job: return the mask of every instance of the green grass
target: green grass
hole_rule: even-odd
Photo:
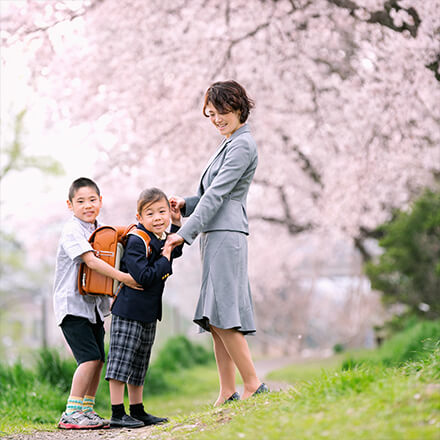
[[[196,367],[178,374],[172,374],[167,378],[176,391],[145,398],[145,408],[155,414],[169,416],[171,420],[169,424],[153,428],[147,438],[158,439],[271,439],[329,439],[386,440],[437,440],[440,427],[440,352],[438,348],[430,357],[422,361],[413,361],[400,367],[388,368],[378,365],[362,365],[346,371],[323,371],[319,376],[309,380],[297,381],[293,388],[286,392],[272,393],[218,408],[212,408],[210,404],[215,400],[218,383],[215,366]],[[0,430],[6,433],[27,432],[34,430],[54,430],[54,423],[59,417],[59,413],[52,413],[53,423],[23,422],[19,425],[3,421]],[[136,431],[131,431],[131,438],[135,438]],[[44,417],[52,417],[49,412]]]
[[[269,379],[289,382],[293,385],[288,391],[271,393],[217,408],[211,406],[217,395],[218,381],[215,364],[203,365],[175,371],[165,371],[162,378],[168,385],[162,394],[145,393],[144,406],[150,413],[170,417],[170,423],[152,428],[147,437],[153,439],[290,439],[313,440],[317,439],[364,440],[439,440],[440,424],[440,345],[435,330],[437,324],[407,330],[392,339],[380,349],[372,352],[360,351],[343,354],[320,361],[308,361],[271,373]],[[59,368],[60,373],[51,379],[58,387],[50,386],[20,365],[7,369],[0,366],[0,430],[4,433],[30,432],[34,430],[53,430],[61,412],[64,408],[66,395],[61,389],[60,377],[65,366]],[[103,381],[100,388],[98,411],[108,418],[110,411],[107,384]],[[130,439],[141,439],[131,430]],[[344,356],[356,361],[346,363]],[[55,359],[55,367],[59,362]]]
[[[65,408],[73,374],[76,368],[76,363],[72,358],[62,359],[56,350],[43,350],[33,353],[34,363],[32,368],[24,366],[19,362],[11,367],[0,363],[0,436],[5,433],[30,432],[37,430],[55,430],[58,421]],[[148,372],[144,392],[146,408],[153,413],[176,414],[183,411],[189,411],[201,404],[212,400],[218,386],[218,382],[213,355],[211,351],[197,344],[192,343],[183,336],[179,336],[170,339],[165,343],[153,362]],[[109,417],[111,411],[109,391],[105,376],[105,369],[102,370],[100,386],[97,393],[95,409],[103,416]],[[125,404],[128,410],[128,398]],[[194,392],[198,396],[194,400]]]
[[[346,354],[339,354],[328,358],[316,360],[317,359],[303,360],[299,361],[297,364],[291,365],[269,373],[266,378],[273,381],[286,382],[291,384],[295,384],[299,382],[315,379],[320,377],[324,371],[329,372],[339,370],[342,362],[346,358]]]
[[[0,400],[0,434],[9,434],[22,432],[27,433],[37,430],[44,430],[51,431],[56,430],[56,425],[62,412],[65,408],[67,396],[62,390],[36,380],[29,370],[23,369],[20,365],[13,368],[16,381],[12,379],[10,388],[4,387]],[[196,367],[176,373],[164,373],[170,390],[160,395],[145,395],[144,404],[146,410],[154,414],[163,415],[172,417],[189,413],[204,406],[208,407],[210,402],[215,400],[218,388],[218,379],[215,365]],[[107,417],[111,415],[107,381],[101,380],[96,408],[102,416]],[[128,400],[126,400],[126,407],[128,410]]]
[[[291,391],[274,393],[236,403],[217,409],[211,409],[176,418],[170,424],[154,429],[150,438],[171,439],[238,439],[314,439],[401,440],[438,440],[440,429],[440,352],[438,349],[427,362],[411,363],[399,368],[384,368],[380,366],[362,366],[353,370],[325,373],[313,380],[300,382]]]

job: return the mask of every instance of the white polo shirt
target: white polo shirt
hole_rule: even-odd
[[[64,225],[58,247],[56,261],[53,302],[54,310],[57,324],[60,325],[66,315],[72,315],[86,318],[92,323],[96,323],[95,308],[102,320],[110,314],[110,298],[106,296],[82,295],[79,293],[77,281],[79,267],[82,260],[81,255],[89,251],[93,250],[88,240],[93,231],[99,226],[98,222],[95,224],[88,223],[81,220],[74,216]]]

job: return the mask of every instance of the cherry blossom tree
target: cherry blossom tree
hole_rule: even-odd
[[[191,0],[118,0],[82,0],[74,1],[24,1],[2,2],[2,42],[5,61],[12,50],[19,50],[27,59],[32,73],[30,82],[47,117],[48,130],[61,121],[88,125],[90,147],[100,150],[96,178],[112,189],[113,197],[108,209],[130,217],[138,190],[153,184],[180,195],[192,194],[203,166],[219,140],[200,112],[203,93],[212,81],[234,78],[243,84],[257,103],[249,121],[259,147],[260,163],[249,199],[251,223],[251,274],[255,285],[257,307],[265,310],[264,327],[269,328],[281,310],[295,311],[308,320],[307,303],[299,294],[292,294],[289,301],[280,301],[280,292],[299,292],[300,279],[307,256],[295,253],[295,246],[304,250],[311,241],[315,250],[312,264],[321,267],[334,258],[335,242],[350,239],[365,260],[371,256],[365,241],[379,224],[388,219],[394,208],[405,208],[424,187],[437,185],[440,174],[440,37],[440,1],[388,0]]]

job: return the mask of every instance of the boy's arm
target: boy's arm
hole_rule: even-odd
[[[175,226],[181,227],[182,223],[181,222],[181,211],[178,203],[175,198],[171,198],[170,201],[170,205],[171,217],[172,225],[177,225]]]
[[[105,276],[107,276],[120,282],[132,288],[136,289],[141,290],[140,286],[133,278],[130,274],[120,271],[116,269],[104,261],[96,257],[92,251],[90,251],[80,255],[85,264],[91,269]]]
[[[170,255],[172,259],[182,256],[183,250],[182,252],[183,246],[183,244],[181,244],[177,246],[171,246],[171,249]],[[172,226],[171,224],[170,234],[176,233],[180,228],[181,224],[177,224],[173,221]],[[167,246],[170,246],[170,244],[169,240],[168,239],[166,243],[165,242],[164,251]]]
[[[124,254],[124,260],[129,273],[146,289],[152,284],[153,284],[160,280],[163,280],[172,274],[172,268],[168,258],[162,256],[150,264],[145,251],[145,245],[139,237],[134,235],[129,237]]]

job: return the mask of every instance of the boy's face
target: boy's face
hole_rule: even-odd
[[[160,237],[169,225],[170,221],[170,209],[168,203],[166,199],[161,199],[157,201],[147,205],[143,208],[141,214],[137,213],[136,216],[139,222],[149,231],[154,233]]]
[[[85,222],[94,223],[96,219],[99,214],[102,204],[102,197],[98,195],[94,189],[90,187],[80,187],[76,192],[72,200],[73,201],[67,201],[68,208],[71,210],[76,217]]]

